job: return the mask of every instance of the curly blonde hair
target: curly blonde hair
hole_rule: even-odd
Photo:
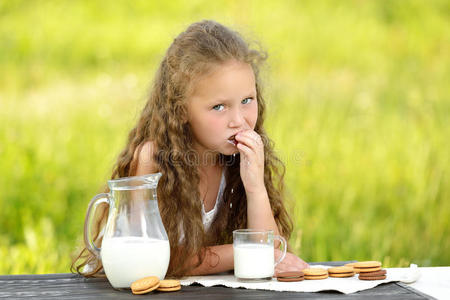
[[[238,33],[214,21],[206,20],[191,25],[174,40],[168,49],[157,71],[149,98],[136,126],[129,133],[126,148],[120,153],[112,173],[111,179],[136,175],[136,165],[134,156],[146,141],[152,141],[158,150],[153,155],[153,159],[162,175],[157,188],[158,203],[165,228],[168,234],[171,250],[171,257],[167,275],[173,277],[183,276],[203,262],[205,255],[205,250],[208,246],[232,243],[232,231],[247,227],[246,211],[247,207],[246,195],[239,171],[239,156],[229,156],[220,154],[222,161],[227,162],[225,171],[226,185],[223,195],[224,205],[208,231],[205,231],[202,221],[200,193],[198,189],[191,189],[199,184],[198,168],[193,164],[190,157],[183,153],[193,153],[193,136],[187,118],[186,96],[193,87],[196,79],[210,71],[215,66],[234,60],[250,64],[255,75],[257,96],[258,114],[255,130],[263,139],[265,161],[264,180],[273,214],[281,235],[289,239],[293,226],[283,201],[285,166],[273,151],[273,143],[268,137],[263,127],[265,108],[265,102],[262,95],[259,68],[267,56],[265,52],[251,48]],[[87,277],[101,276],[102,264],[101,259],[84,247],[73,260],[71,270]],[[93,229],[93,236],[96,246],[101,245],[102,237],[99,233],[107,218],[107,207],[98,207]],[[179,220],[183,220],[182,225],[184,235],[192,238],[180,240]],[[192,257],[196,257],[197,265],[190,265],[186,263]],[[95,266],[87,271],[83,268],[87,264]]]

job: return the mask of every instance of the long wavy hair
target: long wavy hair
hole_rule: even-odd
[[[129,133],[127,144],[115,163],[111,179],[136,175],[136,164],[135,153],[139,152],[144,142],[151,141],[158,150],[153,155],[153,159],[162,175],[157,187],[158,203],[163,223],[168,234],[171,250],[171,256],[167,276],[174,277],[183,276],[203,262],[208,246],[232,243],[232,230],[247,228],[247,206],[246,195],[239,171],[239,155],[233,156],[219,154],[226,167],[225,173],[226,185],[223,195],[223,203],[217,216],[209,230],[205,231],[202,221],[202,208],[199,190],[191,187],[200,185],[198,169],[192,162],[192,156],[183,154],[195,152],[193,146],[193,136],[188,121],[186,100],[197,79],[211,71],[213,67],[234,60],[250,64],[255,75],[257,96],[258,114],[255,130],[262,138],[264,145],[265,164],[264,179],[273,214],[281,235],[289,239],[293,226],[283,202],[285,166],[273,151],[273,143],[266,134],[263,125],[266,105],[262,94],[261,81],[259,74],[260,67],[268,56],[264,51],[250,47],[240,34],[214,21],[206,20],[191,25],[174,39],[162,60],[155,76],[149,98],[136,125]],[[87,277],[102,276],[102,260],[83,246],[73,259],[71,270]],[[106,222],[108,210],[107,206],[98,206],[92,231],[94,242],[97,246],[101,245],[102,237],[100,233]],[[197,258],[194,265],[186,263],[191,258]],[[181,227],[187,239],[180,239]],[[88,264],[92,267],[87,270],[83,267]]]

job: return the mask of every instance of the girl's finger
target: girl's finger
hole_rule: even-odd
[[[246,137],[241,137],[237,139],[238,143],[244,144],[246,146],[251,149],[251,151],[255,154],[258,161],[262,161],[264,158],[264,152],[263,148],[258,146],[254,140],[250,137]]]
[[[245,158],[248,162],[251,156],[254,155],[253,151],[247,146],[241,143],[239,143],[238,142],[237,147],[244,155],[244,160]]]
[[[237,141],[241,143],[245,144],[250,148],[256,152],[256,150],[259,144],[256,138],[245,135],[240,135],[237,137]]]

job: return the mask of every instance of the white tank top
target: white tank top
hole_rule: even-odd
[[[205,212],[205,210],[203,202],[202,203],[202,220],[204,227],[206,231],[210,228],[211,224],[218,212],[218,208],[221,204],[223,200],[222,198],[225,186],[225,174],[224,169],[222,172],[220,184],[218,193],[216,199],[214,208],[207,212]]]
[[[205,212],[204,205],[202,201],[202,222],[204,226],[205,231],[208,231],[212,223],[218,212],[219,208],[221,205],[223,201],[223,194],[225,187],[225,170],[222,170],[221,180],[218,193],[216,199],[215,205],[213,209],[207,212]],[[182,222],[183,221],[179,222],[179,228],[180,234],[179,241],[181,244],[183,240],[185,236],[184,237],[183,226]]]

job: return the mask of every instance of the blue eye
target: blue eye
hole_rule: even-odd
[[[246,98],[243,100],[242,101],[243,104],[247,104],[251,102],[253,99],[254,98],[248,97],[250,98]],[[247,101],[248,100],[250,101]]]
[[[223,110],[221,109],[217,109],[220,107],[224,108],[223,107],[223,104],[219,104],[214,106],[213,105],[213,109],[219,111]]]

